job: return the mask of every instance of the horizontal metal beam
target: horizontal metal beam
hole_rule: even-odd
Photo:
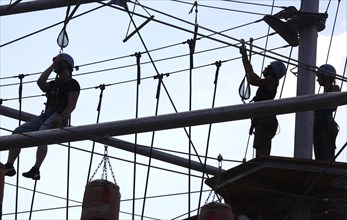
[[[63,129],[55,129],[32,132],[28,132],[24,134],[16,134],[0,137],[0,150],[6,150],[17,147],[30,147],[38,145],[59,143],[71,141],[89,140],[104,141],[104,136],[112,136],[132,134],[146,132],[192,126],[222,122],[252,118],[256,116],[261,117],[276,114],[283,114],[295,112],[304,111],[343,105],[347,104],[347,92],[336,92],[331,93],[312,95],[307,95],[291,98],[259,102],[229,106],[178,113],[124,120],[72,127],[68,127]]]
[[[0,16],[10,15],[22,13],[32,12],[42,10],[52,9],[61,7],[65,7],[68,6],[69,1],[65,0],[37,0],[33,1],[20,3],[11,7],[8,6],[10,5],[6,5],[0,6]],[[81,0],[81,4],[100,2],[101,1],[95,0]],[[71,0],[71,5],[76,5],[79,1],[79,0]]]
[[[215,175],[219,173],[219,168],[208,165],[205,165],[205,169],[202,164],[193,160],[189,161],[188,159],[166,153],[155,149],[151,149],[150,147],[138,144],[136,145],[132,143],[128,142],[116,138],[108,137],[110,138],[105,138],[97,141],[98,143],[105,144],[112,147],[130,152],[149,157],[165,162],[179,166],[192,169],[193,170],[206,173],[211,175]],[[25,112],[20,112],[17,110],[4,106],[0,106],[0,115],[6,116],[12,118],[19,120],[25,121],[29,120],[36,115]],[[0,151],[5,150],[0,147]]]

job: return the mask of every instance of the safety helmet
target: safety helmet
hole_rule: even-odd
[[[62,53],[57,55],[58,56],[62,56],[64,61],[66,61],[69,65],[72,72],[73,70],[74,65],[74,61],[73,59],[69,54],[65,53]],[[53,61],[55,58],[54,56]]]
[[[279,80],[280,79],[286,74],[286,68],[284,64],[282,63],[284,62],[278,61],[274,61],[269,64],[272,66],[272,67],[275,73]]]
[[[332,65],[328,64],[325,64],[321,65],[318,69],[318,73],[319,75],[323,75],[329,78],[335,79],[336,77],[336,71],[334,67]]]

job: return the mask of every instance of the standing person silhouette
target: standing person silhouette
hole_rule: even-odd
[[[68,119],[72,111],[75,109],[80,91],[80,85],[76,80],[72,78],[72,73],[74,65],[74,60],[69,54],[63,53],[53,58],[53,62],[40,76],[37,81],[39,88],[46,93],[47,100],[45,110],[40,115],[33,118],[29,121],[16,128],[13,132],[13,134],[18,134],[31,131],[45,130],[54,128],[63,127],[68,125]],[[25,178],[31,178],[34,180],[40,180],[40,173],[39,169],[47,154],[47,145],[38,146],[36,153],[36,161],[33,167],[29,171],[22,174]],[[5,165],[5,176],[15,176],[16,171],[13,165],[20,153],[21,149],[18,148],[9,150],[8,159]],[[56,80],[48,81],[49,76],[54,71],[57,75]]]
[[[333,161],[335,158],[335,151],[336,147],[335,143],[339,128],[338,124],[334,121],[333,112],[336,112],[337,107],[333,107],[331,108],[323,109],[319,109],[315,111],[314,127],[314,151],[316,160],[324,160]],[[317,76],[317,80],[320,86],[323,86],[324,90],[324,93],[331,92],[340,92],[340,87],[335,84],[336,72],[335,68],[329,64],[323,64],[318,69]]]
[[[240,48],[240,52],[242,56],[242,60],[248,82],[252,85],[258,87],[256,94],[252,101],[256,102],[260,101],[269,100],[273,100],[275,97],[277,92],[277,88],[279,84],[279,80],[284,76],[286,72],[286,68],[284,64],[280,61],[274,61],[269,64],[262,72],[263,78],[254,73],[252,66],[247,56],[246,49],[243,44]],[[271,151],[272,140],[276,133],[278,125],[276,115],[265,117],[256,117],[252,119],[252,124],[250,130],[250,134],[253,133],[254,128],[254,139],[253,146],[256,150],[256,157],[260,157],[269,156]]]

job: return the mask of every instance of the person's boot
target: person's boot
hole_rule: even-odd
[[[38,168],[34,167],[33,166],[30,170],[30,171],[27,172],[22,174],[24,177],[28,178],[32,178],[34,180],[40,180],[40,172]]]

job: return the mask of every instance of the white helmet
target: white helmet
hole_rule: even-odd
[[[71,71],[73,71],[74,66],[74,62],[73,58],[68,54],[66,53],[62,53],[57,55],[58,56],[62,56],[64,61],[66,61],[69,65],[71,67]],[[53,61],[55,58],[54,56]]]
[[[336,77],[336,71],[334,67],[332,65],[328,64],[325,64],[321,65],[318,69],[318,74],[323,75],[329,78],[335,79]]]
[[[286,69],[285,64],[284,66],[283,62],[279,61],[274,61],[269,64],[272,66],[272,67],[275,73],[278,78],[279,79],[280,79],[285,75],[287,70]]]

